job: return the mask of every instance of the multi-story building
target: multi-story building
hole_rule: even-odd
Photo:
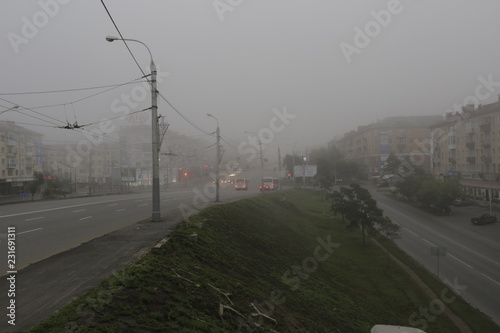
[[[42,134],[24,128],[11,121],[0,121],[0,157],[1,161],[0,170],[0,194],[15,194],[28,192],[28,188],[29,182],[33,180],[33,175],[34,171],[42,171],[42,155],[41,146]]]
[[[489,199],[489,192],[491,188],[493,198],[499,198],[500,182],[500,97],[498,102],[475,107],[471,105],[464,107],[460,113],[448,113],[443,120],[432,128],[432,173],[437,177],[459,176],[466,192],[475,196],[481,196]]]
[[[381,169],[390,153],[392,153],[401,158],[409,158],[411,163],[422,168],[427,171],[430,171],[430,150],[429,146],[430,130],[432,126],[442,120],[441,116],[429,115],[431,116],[410,116],[390,117],[365,126],[359,126],[357,130],[354,130],[347,133],[339,140],[330,141],[330,145],[334,145],[343,154],[345,159],[359,164],[362,174],[367,178],[381,175]]]
[[[203,166],[208,165],[213,158],[208,157],[206,148],[207,144],[202,142],[198,139],[191,139],[183,135],[170,131],[161,130],[159,141],[160,146],[159,161],[159,174],[160,184],[165,185],[173,182],[184,181],[184,177],[179,177],[179,170],[188,173],[190,178],[201,175]],[[128,170],[127,174],[131,179],[135,177],[135,182],[140,185],[152,185],[152,160],[151,125],[132,124],[128,126],[122,126],[118,132],[120,147],[120,164],[123,170]]]
[[[89,151],[83,151],[79,149],[78,144],[66,144],[44,145],[44,171],[61,179],[67,179],[72,183],[71,191],[98,192],[102,192],[111,191],[112,188],[116,189],[120,185],[120,155],[119,144],[114,142],[104,142],[92,146]],[[78,159],[68,159],[68,152],[80,152]]]

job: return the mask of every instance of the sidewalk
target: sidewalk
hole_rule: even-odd
[[[23,332],[44,320],[74,298],[83,294],[116,272],[120,271],[146,253],[156,244],[173,230],[183,220],[178,208],[162,214],[162,222],[150,222],[149,219],[124,228],[90,241],[70,250],[58,254],[29,266],[17,272],[16,281],[16,323],[14,327],[8,324],[5,306],[3,318],[0,322],[0,332]],[[6,298],[9,287],[7,279],[3,277],[0,282],[0,289],[3,299],[2,304],[7,304]]]

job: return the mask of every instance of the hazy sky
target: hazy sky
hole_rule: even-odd
[[[327,1],[298,0],[143,1],[105,0],[106,5],[124,37],[140,40],[149,46],[159,70],[159,91],[185,116],[206,132],[215,132],[216,121],[206,116],[207,111],[218,118],[222,134],[235,148],[249,139],[245,131],[259,132],[266,143],[272,135],[286,152],[296,143],[297,150],[326,144],[329,140],[361,125],[365,125],[388,116],[442,114],[455,105],[478,101],[484,104],[496,101],[500,90],[500,19],[500,0],[374,1],[333,0]],[[122,42],[107,43],[105,36],[118,34],[101,2],[97,0],[2,0],[1,21],[0,112],[12,106],[7,100],[22,107],[0,115],[0,119],[45,126],[25,126],[43,133],[52,142],[80,141],[83,136],[75,131],[50,128],[77,120],[79,124],[96,123],[86,129],[97,129],[101,120],[148,108],[151,104],[149,91],[140,84],[128,85],[90,97],[105,89],[45,94],[4,95],[14,93],[83,88],[124,83],[141,77],[141,73]],[[158,111],[171,124],[170,129],[184,134],[203,138],[204,134],[184,120],[160,98]],[[130,42],[129,46],[145,72],[149,73],[149,54],[141,44]],[[112,128],[124,123],[114,118]]]

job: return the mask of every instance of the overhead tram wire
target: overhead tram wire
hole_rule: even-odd
[[[63,106],[74,103],[77,103],[86,99],[93,97],[97,95],[102,94],[107,92],[125,85],[139,83],[145,81],[139,81],[144,77],[140,77],[142,78],[135,79],[122,84],[116,85],[106,90],[96,93],[90,95],[76,100],[64,103],[55,104],[40,106],[31,107],[31,109],[39,109],[48,108],[52,107]]]
[[[151,84],[151,82],[147,77],[143,69],[142,69],[134,55],[130,49],[126,41],[114,20],[104,2],[104,0],[100,0],[109,17],[120,37],[137,66],[141,72],[146,78],[149,83]],[[198,126],[195,124],[179,111],[164,97],[162,93],[158,91],[158,95],[180,116],[190,124],[197,129],[203,133],[208,134],[209,134],[209,132],[202,129]]]
[[[28,108],[19,104],[14,103],[5,99],[1,97],[0,96],[0,100],[2,100],[8,103],[13,104],[20,105],[18,106],[24,110],[28,110],[45,117],[56,121],[59,122],[64,123],[64,122],[60,120],[55,118],[36,111],[30,108]],[[36,119],[47,122],[48,123],[52,123],[53,125],[57,125],[57,124],[40,118],[24,113],[23,113],[18,110],[22,115],[24,115],[35,118]]]
[[[61,93],[70,92],[81,91],[98,89],[109,88],[114,88],[129,84],[131,84],[136,83],[134,82],[143,78],[141,76],[141,78],[126,82],[126,83],[98,86],[91,87],[77,88],[68,89],[54,90],[44,91],[22,92],[16,92],[4,93],[0,93],[0,96],[19,95],[43,94],[56,93]]]
[[[35,113],[45,117],[56,121],[61,123],[65,122],[55,118],[44,114],[34,110],[35,108],[38,109],[45,108],[49,107],[62,106],[66,107],[66,105],[76,103],[81,101],[95,96],[109,91],[115,89],[124,85],[136,83],[137,81],[142,79],[143,77],[124,83],[110,86],[100,86],[100,88],[105,87],[110,87],[110,88],[100,92],[96,93],[90,95],[76,100],[68,103],[64,103],[45,106],[34,107],[30,108],[19,105],[22,109],[31,111]],[[54,123],[34,116],[29,114],[20,112],[21,114],[43,121],[56,125],[56,127],[61,127],[56,123]],[[16,104],[1,97],[0,99],[11,104]],[[85,88],[82,90],[87,90],[92,88]],[[68,127],[69,122],[66,123]],[[76,119],[76,114],[74,118]],[[75,125],[77,125],[76,120]],[[66,116],[67,119],[67,113]]]

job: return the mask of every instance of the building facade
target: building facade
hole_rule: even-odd
[[[429,140],[431,131],[431,127],[442,120],[441,116],[429,115],[431,116],[412,116],[390,117],[365,126],[359,126],[357,130],[354,130],[347,133],[339,140],[332,141],[329,145],[333,145],[343,154],[345,159],[356,163],[360,168],[363,175],[367,179],[381,175],[381,169],[390,153],[394,153],[397,156],[404,159],[409,158],[412,164],[420,167],[429,172],[430,172],[430,149]]]
[[[0,170],[0,193],[3,195],[15,194],[28,192],[28,188],[29,182],[33,180],[33,175],[34,171],[41,171],[43,162],[42,153],[42,134],[24,128],[11,121],[0,121],[0,157],[1,161]]]
[[[452,176],[460,176],[465,192],[473,196],[489,199],[490,190],[494,199],[498,199],[500,190],[500,100],[494,103],[475,107],[471,105],[464,107],[461,112],[453,114],[449,113],[441,122],[432,128],[431,135],[432,148],[431,163],[433,176],[445,178]]]

